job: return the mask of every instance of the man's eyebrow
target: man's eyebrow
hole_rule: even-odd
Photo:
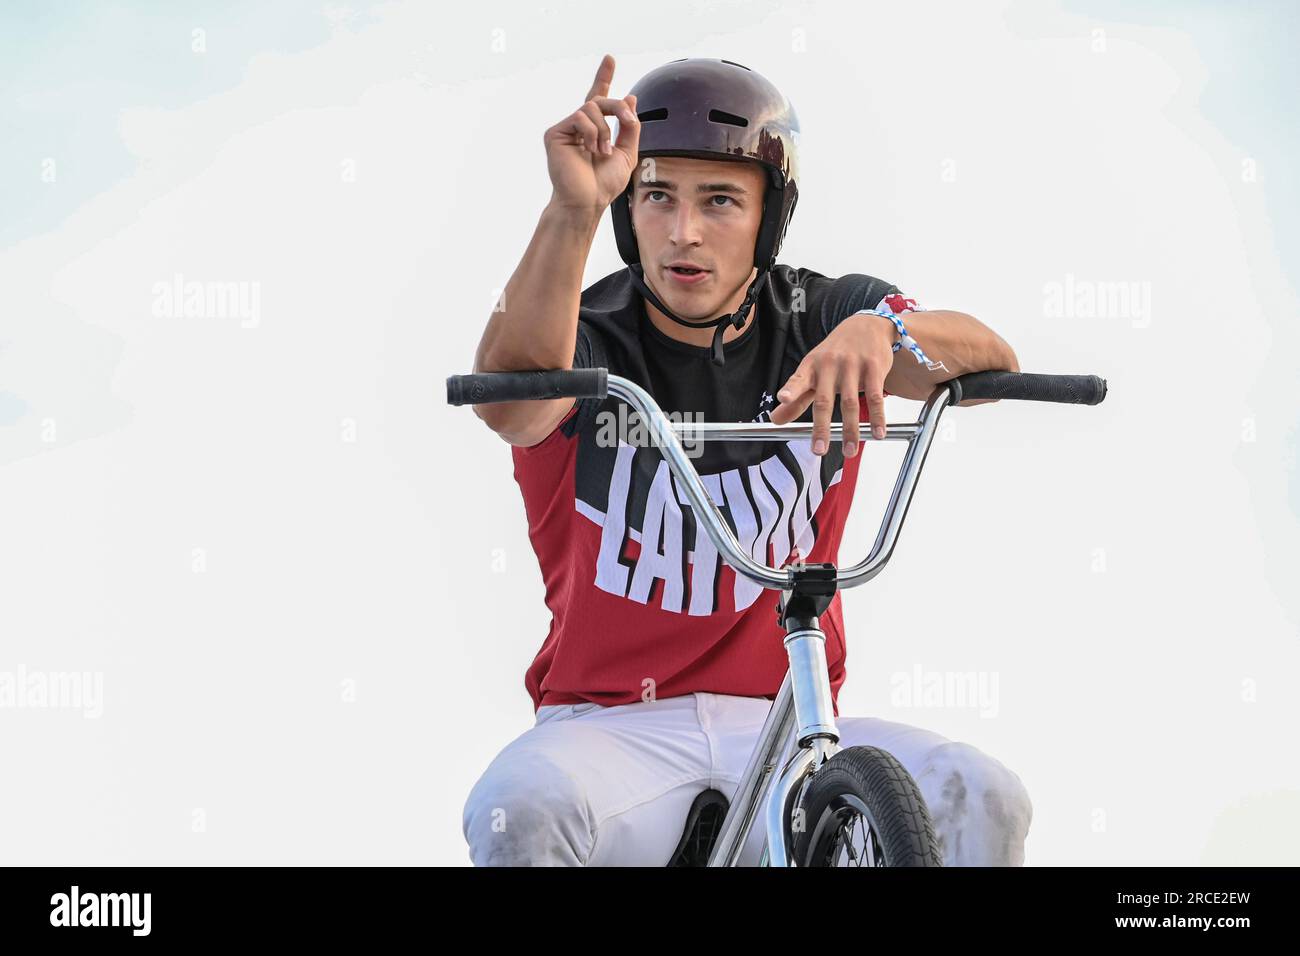
[[[728,182],[697,184],[697,193],[732,193],[740,195],[749,195],[748,190],[738,184]],[[658,180],[639,182],[638,188],[659,190],[676,191],[677,187],[673,182]]]

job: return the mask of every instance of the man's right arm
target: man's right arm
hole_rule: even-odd
[[[473,370],[480,372],[572,368],[577,337],[582,276],[602,214],[627,185],[638,159],[639,123],[632,94],[620,100],[608,96],[615,66],[613,56],[604,56],[582,107],[546,131],[543,138],[553,191],[524,256],[504,290],[477,349]],[[544,440],[574,407],[574,398],[473,406],[477,415],[513,446],[532,446]],[[606,119],[609,115],[619,118],[619,135],[614,143]]]
[[[474,372],[571,368],[575,349],[583,273],[603,210],[567,208],[553,201],[545,208],[526,251],[489,321],[475,355]],[[531,446],[543,440],[564,419],[576,401],[570,398],[473,406],[479,417],[512,445]]]

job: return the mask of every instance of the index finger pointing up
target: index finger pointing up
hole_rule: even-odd
[[[606,54],[602,59],[591,88],[586,97],[587,101],[597,97],[608,97],[615,68],[615,62],[612,55]]]

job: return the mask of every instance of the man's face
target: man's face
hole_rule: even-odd
[[[635,189],[630,199],[631,215],[646,281],[672,313],[686,319],[710,319],[739,305],[755,271],[752,258],[760,224],[767,174],[754,163],[677,157],[650,157],[642,160],[634,176]],[[703,271],[693,276],[672,269],[674,263],[688,264]]]

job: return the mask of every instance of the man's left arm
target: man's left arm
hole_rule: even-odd
[[[886,295],[875,308],[897,316],[928,362],[907,348],[891,349],[901,338],[893,321],[885,315],[844,311],[842,302],[826,306],[833,311],[824,317],[830,327],[827,337],[810,350],[778,393],[779,406],[770,415],[776,425],[795,420],[811,405],[813,409],[813,452],[820,455],[827,450],[833,410],[838,402],[843,422],[843,452],[846,458],[854,456],[859,448],[859,395],[866,397],[874,438],[884,438],[884,395],[893,394],[915,400],[926,400],[940,384],[969,372],[989,370],[1019,371],[1018,359],[1009,345],[992,330],[968,314],[949,310],[925,311],[896,290]],[[963,407],[996,400],[978,399],[961,401]]]

